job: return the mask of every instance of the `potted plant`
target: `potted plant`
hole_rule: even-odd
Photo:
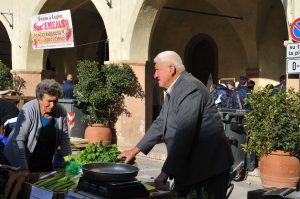
[[[13,73],[13,90],[16,94],[17,95],[23,95],[22,89],[25,89],[26,87],[26,81],[21,77],[14,72]]]
[[[252,92],[246,101],[251,107],[250,111],[246,113],[244,121],[246,130],[249,136],[249,142],[242,147],[248,152],[254,152],[260,160],[259,164],[262,183],[263,187],[276,187],[280,188],[285,187],[296,187],[299,177],[300,137],[300,92],[290,89],[284,92],[267,88],[265,88]]]
[[[124,113],[130,115],[129,111],[126,108],[124,103],[125,95],[136,97],[143,97],[143,93],[136,76],[132,69],[129,65],[125,64],[117,65],[119,64],[105,64],[100,66],[98,62],[86,60],[78,61],[77,69],[78,71],[78,82],[74,87],[74,93],[78,100],[82,104],[86,114],[81,120],[88,125],[85,134],[85,138],[90,140],[92,142],[97,142],[101,140],[104,144],[110,144],[111,140],[111,130],[113,130],[116,122],[120,114]],[[103,127],[104,132],[97,132],[94,127],[99,127]],[[95,135],[97,136],[95,138],[91,137]]]
[[[0,85],[0,91],[4,90],[6,91],[5,94],[16,95],[22,95],[22,89],[26,88],[25,84],[26,82],[22,77],[18,76],[15,72],[11,73],[9,67],[7,67],[0,59],[0,80],[1,78]]]

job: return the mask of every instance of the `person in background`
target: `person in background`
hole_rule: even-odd
[[[271,90],[274,89],[274,85],[272,84],[268,84],[264,87]]]
[[[235,82],[232,80],[230,80],[226,82],[226,85],[228,89],[232,91],[233,90],[235,90]]]
[[[66,79],[62,85],[63,93],[63,98],[66,99],[74,99],[73,91],[74,91],[73,77],[72,74],[68,74]]]
[[[250,89],[248,87],[248,78],[245,76],[241,76],[239,80],[239,84],[236,90],[237,91],[237,95],[239,106],[240,107],[242,108],[240,109],[244,109],[248,110],[250,107],[246,104],[245,103],[245,99],[246,99],[248,94],[250,93]]]
[[[250,91],[253,91],[255,86],[255,82],[253,80],[249,79],[248,81],[248,85],[247,85]]]
[[[284,75],[280,76],[279,81],[280,83],[278,85],[274,86],[274,90],[275,92],[278,91],[286,91],[286,77],[287,76]]]
[[[233,80],[229,80],[226,84],[227,87],[229,91],[229,95],[227,101],[227,108],[232,109],[239,109],[241,108],[238,102],[238,98],[235,86],[235,82]]]
[[[1,126],[0,143],[0,164],[4,164],[5,163],[5,159],[3,153],[4,148],[7,141],[7,137],[11,132],[15,125],[16,119],[18,115],[19,111],[15,103],[6,99],[4,99],[0,98],[0,122]]]
[[[209,94],[208,90],[202,82],[190,74],[186,72],[180,56],[175,51],[165,51],[158,54],[154,59],[155,65],[155,72],[154,76],[158,81],[160,87],[166,89],[166,98],[159,115],[153,123],[145,135],[133,149],[122,152],[118,158],[126,157],[125,163],[132,161],[136,155],[140,152],[148,154],[155,145],[162,142],[166,144],[168,154],[163,166],[161,172],[155,180],[156,187],[164,186],[168,179],[174,179],[174,190],[180,196],[186,196],[191,190],[195,190],[199,197],[203,191],[217,199],[225,199],[229,180],[229,174],[230,168],[234,161],[228,140],[225,135],[223,125],[213,99]]]
[[[227,103],[228,94],[228,90],[225,84],[221,83],[223,84],[216,84],[214,89],[210,94],[213,98],[216,106],[219,108],[225,108],[227,106],[226,101]]]
[[[62,94],[62,90],[60,85],[54,79],[43,79],[36,87],[36,99],[27,102],[22,108],[19,113],[15,127],[9,136],[4,149],[4,154],[8,164],[12,166],[17,167],[22,174],[26,175],[30,172],[44,172],[52,170],[53,166],[52,160],[56,152],[60,152],[61,155],[66,156],[71,154],[70,137],[69,137],[67,121],[67,111],[58,103],[58,99]]]
[[[17,108],[15,103],[10,101],[6,99],[0,98],[0,120],[1,126],[5,128],[5,136],[8,136],[14,127],[15,125],[17,115],[18,117],[19,112],[18,108]]]

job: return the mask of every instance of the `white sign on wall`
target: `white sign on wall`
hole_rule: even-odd
[[[300,58],[300,43],[290,43],[292,44],[288,44],[286,48],[286,58]]]
[[[66,10],[62,11],[31,16],[31,35],[32,45],[33,49],[44,49],[61,48],[74,47],[73,29],[70,10]]]
[[[286,70],[288,74],[300,74],[300,43],[289,43],[291,44],[287,44],[286,51]]]
[[[296,74],[300,73],[300,59],[287,59],[287,73],[290,74]]]

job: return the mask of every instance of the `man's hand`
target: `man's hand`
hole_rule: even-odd
[[[132,148],[134,149],[123,151],[120,155],[119,154],[117,158],[121,158],[126,157],[126,158],[124,163],[126,164],[132,161],[134,161],[135,157],[140,151],[140,149],[136,147]]]
[[[163,172],[161,172],[156,178],[154,181],[155,185],[155,187],[159,189],[160,187],[164,187],[166,183],[169,176],[167,176],[169,175]]]

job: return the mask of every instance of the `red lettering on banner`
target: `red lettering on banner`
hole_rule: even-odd
[[[33,30],[35,31],[39,31],[43,30],[43,26],[42,28],[43,25],[38,25],[36,22],[33,26]]]
[[[43,24],[44,30],[55,29],[68,27],[69,25],[69,24],[68,20],[64,19],[63,20],[55,21],[46,22]]]

